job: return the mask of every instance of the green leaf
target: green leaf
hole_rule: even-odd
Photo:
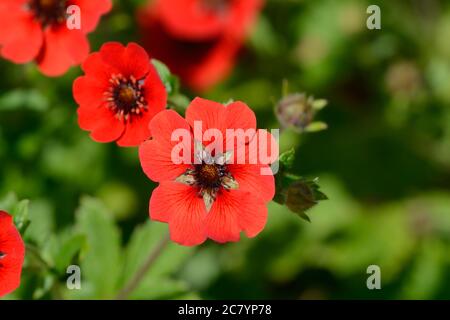
[[[179,82],[178,78],[171,73],[169,69],[165,64],[158,60],[152,58],[152,62],[156,69],[160,77],[166,88],[167,92],[169,96],[177,93],[179,89]]]
[[[71,265],[75,258],[75,256],[79,254],[82,248],[86,246],[86,236],[82,234],[78,234],[65,234],[61,235],[57,238],[58,242],[58,247],[54,257],[55,267],[60,273],[64,273],[69,265]]]
[[[86,237],[86,245],[83,249],[81,255],[81,263],[82,279],[86,281],[88,287],[92,287],[92,294],[94,298],[104,299],[113,298],[116,292],[121,268],[121,257],[120,236],[119,231],[113,220],[113,216],[99,200],[89,197],[84,197],[81,201],[81,205],[77,212],[77,225],[79,233]],[[76,246],[73,242],[70,246]]]
[[[286,151],[279,156],[279,160],[280,166],[285,169],[289,169],[293,167],[294,162],[295,158],[295,149],[293,148],[289,149],[291,150]]]
[[[35,244],[42,249],[47,245],[47,242],[54,231],[54,214],[53,209],[50,202],[43,199],[34,199],[32,203],[30,203],[30,215],[29,213],[30,226],[27,230],[26,237],[26,241],[30,242]]]
[[[189,98],[182,94],[173,94],[168,100],[168,107],[176,111],[182,115],[184,115],[185,112],[190,102]]]
[[[26,230],[30,223],[29,216],[29,200],[23,200],[16,204],[16,205],[14,209],[11,213],[13,215],[15,224],[20,233],[23,234]]]

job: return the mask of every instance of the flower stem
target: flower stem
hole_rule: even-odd
[[[46,261],[41,255],[38,249],[34,246],[30,244],[26,244],[26,251],[30,253],[34,256],[36,260],[40,265],[48,270],[52,273],[54,274],[58,274],[57,270]]]
[[[158,244],[153,251],[150,252],[150,254],[139,270],[138,270],[134,276],[124,287],[119,293],[116,297],[116,300],[123,300],[127,299],[130,294],[135,290],[141,281],[147,273],[157,259],[170,242],[169,234],[167,234]]]

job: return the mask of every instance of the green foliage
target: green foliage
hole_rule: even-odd
[[[120,250],[120,233],[114,222],[113,217],[103,204],[92,198],[83,198],[77,213],[77,227],[80,233],[86,236],[86,245],[82,251],[81,268],[84,272],[84,277],[87,287],[92,289],[92,296],[98,297],[104,299],[112,298],[117,289],[117,282],[120,272],[120,266],[123,261]]]

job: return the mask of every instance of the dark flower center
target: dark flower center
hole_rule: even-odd
[[[120,103],[124,105],[124,106],[128,106],[134,103],[136,98],[136,92],[134,88],[130,86],[126,85],[124,86],[122,85],[118,90],[117,97]]]
[[[227,159],[229,155],[228,153],[212,158],[210,155],[204,153],[208,151],[203,150],[200,152],[202,159],[200,164],[195,164],[193,168],[189,169],[183,174],[178,177],[175,181],[197,188],[199,197],[203,199],[207,212],[210,211],[217,195],[221,193],[223,190],[228,191],[232,189],[237,189],[239,185],[227,168]],[[197,154],[197,159],[200,157]]]
[[[220,179],[224,174],[226,170],[224,166],[220,166],[215,164],[201,164],[196,167],[196,174],[197,180],[199,184],[205,187],[210,187],[214,188],[220,186]]]
[[[35,16],[40,23],[44,26],[59,24],[63,23],[66,18],[66,4],[67,0],[30,0],[29,5],[30,10],[33,11]]]
[[[113,75],[110,80],[111,86],[105,93],[106,99],[108,102],[108,107],[117,115],[115,116],[121,120],[130,120],[134,117],[142,115],[142,113],[146,111],[148,107],[143,95],[143,89],[141,81],[137,81],[133,76],[126,78],[120,74],[118,75]]]

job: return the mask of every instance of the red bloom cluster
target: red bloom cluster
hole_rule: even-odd
[[[242,163],[227,160],[226,157],[235,158],[239,149],[250,144],[252,136],[239,143],[227,138],[225,132],[229,129],[254,130],[253,140],[257,135],[273,142],[274,138],[265,130],[256,130],[256,119],[252,110],[242,102],[235,102],[226,106],[212,101],[196,98],[186,110],[186,120],[172,110],[164,110],[154,117],[150,124],[153,138],[140,145],[139,155],[143,170],[150,179],[160,183],[151,196],[150,205],[150,217],[154,220],[168,223],[172,240],[183,245],[197,245],[209,238],[221,243],[239,240],[241,231],[245,231],[248,237],[254,237],[264,228],[267,218],[267,203],[273,198],[275,190],[274,179],[269,166],[259,161]],[[188,141],[181,142],[192,152],[186,156],[191,160],[199,155],[190,145],[198,143],[193,133],[198,122],[202,123],[204,134],[199,145],[206,148],[202,153],[203,160],[177,164],[173,156],[179,142],[173,140],[173,133],[181,130],[189,136]],[[210,153],[216,160],[208,161],[207,151],[211,145],[218,146],[228,145],[229,140],[234,147],[221,155]],[[222,132],[225,138],[211,141],[206,134],[211,128]],[[278,145],[274,141],[275,148],[271,148],[271,153],[278,154]],[[261,169],[271,173],[267,175],[261,175]],[[226,150],[222,146],[219,150]]]
[[[16,289],[20,284],[20,280],[25,253],[25,247],[21,237],[14,225],[12,217],[4,211],[0,211],[0,297],[10,293]]]
[[[79,105],[78,112],[78,121],[81,128],[91,132],[92,139],[98,142],[109,142],[116,141],[119,146],[136,146],[151,136],[148,125],[153,116],[166,107],[167,95],[165,87],[145,50],[136,44],[132,43],[125,47],[119,43],[111,42],[103,45],[99,52],[91,54],[81,66],[86,75],[76,79],[73,86],[74,98]]]
[[[86,34],[94,30],[101,16],[111,10],[111,0],[0,0],[0,53],[2,57],[17,63],[25,63],[35,60],[41,72],[49,76],[57,76],[63,74],[72,66],[80,64],[87,56],[90,50]],[[75,4],[80,10],[80,29],[69,29],[66,22],[68,15],[67,9]]]
[[[249,28],[253,23],[262,6],[262,0],[156,0],[140,12],[138,17],[144,38],[144,45],[154,57],[162,61],[168,65],[172,72],[180,76],[184,83],[196,90],[202,90],[206,89],[222,79],[231,71]]]

